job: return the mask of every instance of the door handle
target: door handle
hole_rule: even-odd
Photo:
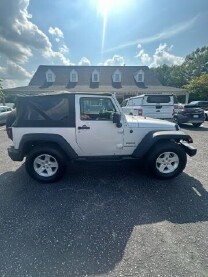
[[[78,126],[78,130],[85,129],[89,129],[91,128],[85,125],[81,126]]]

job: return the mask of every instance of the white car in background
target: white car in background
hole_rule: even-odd
[[[172,120],[173,116],[174,106],[174,96],[172,95],[155,94],[153,95],[149,94],[143,95],[141,95],[129,98],[124,100],[121,105],[123,112],[128,115],[139,116],[149,117],[153,118],[162,119]]]
[[[11,112],[13,109],[11,107],[5,106],[0,106],[0,125],[6,124],[6,121],[8,116]]]

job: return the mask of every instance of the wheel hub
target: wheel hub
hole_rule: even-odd
[[[156,167],[158,170],[160,172],[164,174],[165,173],[171,173],[175,171],[178,168],[179,164],[179,158],[177,154],[173,152],[165,152],[160,154],[156,161]]]
[[[58,163],[55,157],[52,156],[48,154],[42,154],[38,156],[35,159],[33,164],[35,172],[39,175],[43,177],[50,177],[56,174],[56,173],[58,169]]]

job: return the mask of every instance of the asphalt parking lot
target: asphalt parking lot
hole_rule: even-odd
[[[136,162],[108,163],[81,163],[71,164],[65,177],[59,182],[52,185],[41,185],[30,179],[25,172],[23,164],[11,161],[7,155],[7,148],[10,143],[2,127],[0,131],[0,276],[36,276],[73,276],[108,276],[112,277],[125,276],[187,276],[208,277],[208,172],[207,168],[208,160],[208,122],[199,128],[184,125],[183,129],[193,137],[195,146],[198,150],[197,156],[188,159],[188,164],[183,174],[173,180],[165,181],[159,181],[151,178],[141,171]]]

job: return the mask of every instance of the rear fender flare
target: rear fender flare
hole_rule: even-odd
[[[61,136],[57,134],[53,134],[39,133],[40,134],[34,133],[36,134],[25,134],[22,138],[19,146],[19,150],[23,153],[23,156],[27,155],[29,149],[27,148],[30,147],[32,145],[37,145],[49,143],[53,143],[59,146],[62,151],[66,154],[67,158],[71,159],[75,159],[78,155],[77,154],[68,142]]]

